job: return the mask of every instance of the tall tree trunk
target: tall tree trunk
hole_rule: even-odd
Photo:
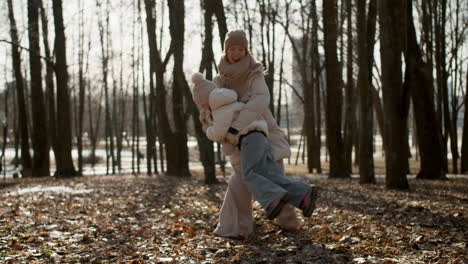
[[[83,171],[83,156],[82,158],[83,142],[82,138],[83,130],[84,104],[85,93],[86,89],[85,87],[84,72],[84,27],[83,12],[81,4],[81,1],[79,1],[78,6],[80,14],[79,19],[79,25],[78,48],[78,60],[79,70],[78,74],[79,88],[78,96],[79,98],[78,107],[78,111],[77,115],[78,117],[77,132],[76,139],[77,137],[78,160],[78,171],[81,175]]]
[[[154,0],[144,0],[147,19],[146,18],[147,25],[148,38],[150,54],[149,63],[150,68],[149,85],[149,99],[147,105],[146,98],[146,93],[144,88],[143,91],[144,112],[145,118],[145,126],[147,145],[147,174],[152,175],[152,169],[151,165],[152,159],[156,152],[155,146],[157,133],[161,136],[161,132],[170,129],[169,122],[166,114],[166,94],[164,85],[164,72],[166,67],[162,68],[162,60],[157,48],[156,29],[156,20],[154,12],[155,4]],[[165,127],[158,129],[155,123],[156,119],[152,114],[156,114],[160,123],[164,122]],[[154,73],[156,73],[156,89],[162,92],[158,92],[158,97],[155,97],[154,78]],[[153,99],[155,102],[157,107],[154,107]],[[163,113],[159,113],[162,109]],[[163,164],[163,160],[161,160],[161,164]],[[160,102],[164,105],[159,105]]]
[[[209,140],[203,132],[201,124],[198,117],[199,112],[197,107],[193,107],[191,112],[199,148],[200,161],[201,161],[204,168],[205,178],[205,183],[209,184],[216,183],[215,158],[213,142]],[[199,71],[202,72],[206,70],[206,78],[210,81],[213,77],[213,63],[214,59],[213,48],[213,25],[212,18],[216,9],[216,1],[210,0],[203,0],[204,18],[204,44],[202,54],[202,62],[201,60]],[[189,105],[191,100],[188,98]]]
[[[10,32],[12,43],[12,61],[15,78],[15,82],[16,86],[19,124],[19,135],[21,143],[21,162],[23,169],[22,174],[26,177],[31,176],[32,163],[29,148],[28,121],[27,115],[25,98],[24,91],[24,81],[23,76],[21,70],[21,57],[18,46],[19,42],[18,33],[12,4],[12,0],[8,0],[8,6],[10,25]]]
[[[133,10],[132,31],[132,97],[132,110],[131,133],[132,133],[131,150],[132,155],[131,162],[132,175],[137,175],[136,165],[135,161],[138,160],[137,138],[137,126],[139,126],[139,109],[138,105],[139,95],[139,79],[140,55],[137,42],[137,32],[136,21],[141,22],[140,15],[140,1],[137,0],[132,3]]]
[[[433,81],[430,73],[432,70],[423,61],[420,49],[416,39],[416,33],[414,28],[412,12],[412,1],[408,0],[406,8],[406,29],[403,36],[406,41],[404,52],[406,65],[404,93],[411,93],[417,128],[419,146],[421,158],[421,169],[417,176],[418,179],[442,179],[446,177],[443,168],[443,162],[442,151],[443,143],[439,133],[440,129],[439,124],[436,118],[435,107],[433,104]]]
[[[346,74],[345,97],[345,111],[344,134],[344,150],[346,170],[351,174],[352,172],[352,155],[353,141],[356,128],[356,105],[357,99],[355,95],[354,87],[353,70],[353,46],[352,23],[352,0],[346,0],[345,5],[346,5],[347,21],[347,33],[346,31],[347,39],[346,62]]]
[[[45,111],[45,105],[44,96],[42,88],[42,68],[40,55],[39,38],[39,12],[40,0],[28,0],[28,30],[30,54],[30,67],[31,89],[31,95],[32,117],[33,125],[32,140],[34,153],[33,160],[33,166],[32,177],[40,177],[49,176],[49,149],[46,116],[44,115]]]
[[[313,66],[313,72],[312,76],[314,76],[313,80],[314,92],[313,90],[315,100],[313,103],[315,108],[314,112],[315,116],[314,132],[312,140],[314,142],[311,151],[315,154],[310,156],[313,158],[312,163],[312,167],[317,169],[318,174],[322,172],[321,165],[321,101],[321,92],[323,80],[322,79],[322,74],[323,72],[322,67],[321,58],[319,54],[319,41],[318,37],[319,25],[319,20],[317,16],[317,10],[315,1],[311,1],[311,21],[312,19],[311,55]]]
[[[400,38],[400,28],[399,23],[400,19],[404,14],[404,0],[399,0],[396,2],[393,0],[380,0],[379,5],[380,44],[382,75],[382,81],[383,101],[385,116],[385,126],[384,130],[387,143],[385,148],[386,156],[386,187],[390,189],[408,189],[409,187],[406,175],[405,163],[407,162],[405,135],[407,128],[406,121],[407,117],[404,113],[403,108],[404,102],[402,86],[402,76],[401,69],[402,63],[401,59],[402,45]]]
[[[372,0],[369,4],[369,11],[366,15],[366,1],[356,1],[357,7],[357,13],[358,49],[358,58],[359,70],[358,85],[360,88],[359,96],[360,94],[360,136],[359,140],[360,144],[360,166],[360,184],[371,183],[375,183],[373,152],[373,118],[371,80],[372,72],[371,72],[373,63],[372,59],[373,55],[374,34],[375,28],[376,2]]]
[[[153,92],[154,88],[150,84],[150,96],[155,103],[155,111],[158,117],[158,129],[161,140],[165,146],[167,167],[167,175],[187,176],[188,166],[186,165],[180,166],[180,161],[178,155],[183,155],[177,147],[177,133],[173,132],[166,112],[166,96],[167,92],[165,87],[164,74],[167,64],[168,59],[176,46],[172,44],[165,60],[163,61],[156,42],[155,20],[154,13],[155,4],[153,0],[145,0],[145,7],[147,16],[147,20],[146,18],[150,55],[150,81],[154,73],[156,76],[156,96]],[[176,20],[176,18],[172,16],[171,20]],[[173,110],[179,111],[183,109],[174,109]],[[177,102],[175,107],[180,106]],[[182,163],[186,162],[183,157]],[[181,114],[179,112],[174,114]]]
[[[53,0],[53,7],[55,31],[55,43],[56,65],[55,69],[57,88],[57,132],[60,132],[61,137],[57,137],[57,158],[56,162],[57,168],[55,176],[60,177],[70,177],[78,175],[74,167],[71,153],[72,149],[70,101],[68,82],[68,76],[66,56],[66,46],[65,29],[63,21],[62,4],[62,0]]]
[[[104,25],[101,19],[101,13],[98,14],[98,24],[101,47],[102,65],[102,71],[103,85],[105,105],[104,104],[105,124],[105,137],[106,159],[106,174],[109,174],[110,166],[112,166],[112,173],[115,173],[114,161],[113,144],[113,136],[111,124],[111,118],[109,96],[108,72],[109,52],[108,32],[109,24],[109,14],[107,10],[106,15],[106,25]],[[96,0],[96,7],[100,10],[102,6],[100,1]]]
[[[325,59],[327,82],[327,123],[327,142],[330,153],[330,178],[346,178],[350,177],[349,173],[346,168],[344,153],[344,148],[341,125],[342,121],[342,113],[341,109],[343,98],[341,88],[341,78],[340,69],[337,57],[337,0],[331,0],[329,1],[324,1],[323,6],[324,37]]]
[[[465,88],[464,109],[464,116],[463,129],[463,133],[461,151],[461,173],[464,173],[468,171],[468,70],[467,71],[466,76],[465,82],[466,88]],[[468,65],[467,63],[467,68],[468,69]]]
[[[288,11],[289,5],[286,9],[286,22],[282,24],[293,48],[293,53],[297,69],[300,75],[303,95],[303,99],[296,91],[296,94],[301,100],[303,104],[304,119],[302,132],[307,139],[305,149],[307,149],[307,166],[310,173],[315,167],[319,173],[321,171],[320,164],[320,145],[317,139],[320,133],[317,129],[319,119],[317,111],[317,102],[316,90],[319,86],[319,76],[316,68],[320,63],[320,59],[314,45],[318,43],[315,38],[314,29],[318,28],[318,22],[316,14],[316,10],[313,0],[309,8],[303,3],[301,3],[301,22],[304,26],[301,30],[301,39],[294,38],[289,30],[289,16]]]
[[[447,0],[435,0],[434,6],[435,18],[434,26],[435,32],[435,54],[437,90],[437,116],[441,125],[441,131],[443,139],[443,146],[442,153],[444,165],[444,170],[448,172],[447,145],[448,138],[450,135],[450,128],[449,130],[450,117],[448,111],[448,100],[447,81],[446,62],[445,25]]]
[[[54,66],[49,44],[48,31],[48,21],[44,6],[43,5],[43,1],[41,0],[40,3],[41,25],[42,25],[43,41],[44,46],[45,56],[48,60],[46,62],[46,74],[45,79],[46,89],[46,93],[45,98],[47,111],[49,142],[49,147],[52,147],[54,154],[56,160],[55,152],[56,138],[56,115],[55,104],[54,77]]]
[[[173,58],[174,58],[173,74],[172,97],[173,118],[175,127],[171,140],[170,146],[166,151],[168,160],[172,160],[171,164],[175,166],[171,168],[171,174],[181,177],[186,177],[190,176],[190,172],[188,166],[187,127],[187,121],[188,113],[185,112],[184,105],[191,101],[190,90],[187,83],[183,69],[184,39],[185,28],[184,23],[185,11],[185,5],[183,0],[168,0],[170,24],[171,44],[174,50]],[[168,173],[170,168],[168,167]]]

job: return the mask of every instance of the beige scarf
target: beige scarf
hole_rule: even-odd
[[[249,87],[247,81],[251,79],[259,74],[263,74],[263,68],[261,64],[256,62],[254,58],[248,54],[242,59],[242,60],[231,65],[223,55],[220,62],[218,66],[219,72],[219,76],[217,85],[218,87],[229,88],[235,90],[238,94],[239,99],[242,98],[247,91]]]

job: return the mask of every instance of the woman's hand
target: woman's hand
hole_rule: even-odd
[[[199,119],[202,124],[202,128],[205,133],[206,133],[207,128],[212,125],[213,125],[213,121],[210,110],[205,109],[201,109],[200,112]]]

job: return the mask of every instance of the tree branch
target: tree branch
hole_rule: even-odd
[[[3,42],[9,44],[14,45],[21,49],[25,50],[30,53],[32,54],[35,52],[33,52],[28,48],[20,45],[16,43],[12,42],[8,40],[2,39],[0,39],[0,42]],[[49,58],[43,56],[39,54],[37,55],[51,65],[55,70],[55,63]]]

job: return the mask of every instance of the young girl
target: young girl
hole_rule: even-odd
[[[231,131],[236,135],[226,138],[228,134],[231,124],[242,111],[245,105],[237,101],[237,93],[231,89],[217,88],[215,84],[203,78],[201,74],[197,73],[191,78],[195,85],[193,89],[193,100],[204,109],[210,109],[212,113],[212,123],[205,131],[209,139],[214,141],[223,142],[227,141],[237,146],[241,151],[243,177],[249,190],[265,210],[268,218],[273,219],[277,217],[285,204],[289,202],[295,206],[303,210],[304,216],[310,216],[315,208],[315,202],[317,194],[317,188],[291,178],[286,177],[282,170],[273,158],[267,137],[268,133],[266,122],[261,118],[256,118],[242,127],[238,133]]]

